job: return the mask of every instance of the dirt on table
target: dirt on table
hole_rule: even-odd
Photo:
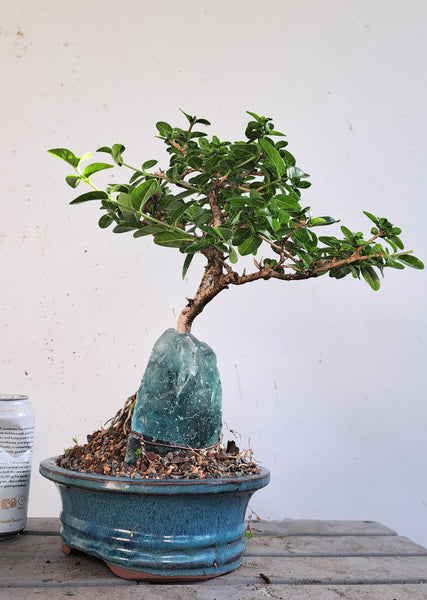
[[[146,452],[143,446],[134,466],[125,463],[127,440],[131,432],[130,421],[136,395],[129,397],[122,409],[111,419],[109,428],[102,428],[87,437],[87,443],[69,448],[57,459],[58,466],[75,471],[120,477],[129,477],[137,479],[195,479],[235,477],[260,473],[260,469],[254,461],[251,450],[240,451],[234,441],[229,441],[225,447],[220,445],[204,450],[185,448],[171,449],[164,457],[152,451]]]

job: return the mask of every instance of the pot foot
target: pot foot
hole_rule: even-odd
[[[64,543],[62,545],[62,552],[67,555],[70,555],[72,551],[72,550],[70,546]]]
[[[147,572],[133,570],[117,566],[107,562],[105,563],[115,575],[121,578],[129,580],[156,582],[166,582],[168,583],[181,582],[200,581],[214,578],[229,572],[229,571],[213,574],[204,575],[186,576],[173,575],[169,576],[165,575],[159,575]]]

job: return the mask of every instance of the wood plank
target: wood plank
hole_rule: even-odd
[[[62,555],[58,519],[31,519],[29,533],[21,535],[0,544],[0,599],[17,600],[31,598],[50,599],[73,597],[109,600],[120,594],[121,600],[141,599],[146,600],[254,600],[261,598],[300,600],[331,600],[340,597],[352,600],[427,600],[427,550],[379,524],[344,521],[286,521],[253,523],[252,528],[259,527],[254,538],[248,540],[244,563],[237,571],[212,581],[189,585],[155,586],[123,580],[114,576],[101,560],[78,553],[68,556]],[[261,573],[265,575],[271,583],[267,585]]]
[[[59,558],[62,554],[62,542],[60,536],[42,535],[21,535],[0,544],[0,560],[13,557],[20,558],[35,558],[44,559]]]
[[[427,549],[403,537],[395,536],[340,536],[336,537],[324,536],[294,536],[290,537],[272,536],[259,536],[247,540],[247,548],[245,556],[249,557],[256,556],[390,556],[394,555],[405,556],[427,556]],[[21,535],[0,544],[0,559],[11,557],[43,558],[47,559],[58,558],[62,555],[62,543],[59,536],[43,535]]]
[[[32,517],[27,519],[27,522],[25,532],[27,534],[35,535],[48,534],[58,535],[61,527],[61,523],[59,518],[48,518]]]
[[[379,523],[370,521],[310,520],[300,520],[286,519],[279,521],[251,521],[250,525],[253,535],[280,535],[284,536],[313,535],[335,536],[342,535],[396,535],[395,531]]]
[[[387,556],[400,555],[427,556],[427,549],[404,537],[388,536],[292,536],[288,537],[276,536],[255,536],[247,541],[246,556]]]
[[[242,566],[235,572],[224,576],[218,580],[225,584],[233,582],[238,583],[260,583],[261,573],[267,576],[272,583],[308,585],[313,583],[340,584],[377,584],[418,583],[422,581],[427,581],[427,556],[405,557],[274,557],[265,556],[263,557],[245,557]]]
[[[141,584],[137,586],[121,587],[119,590],[115,587],[79,588],[73,587],[59,588],[36,588],[0,590],[0,600],[67,600],[71,598],[78,600],[117,600],[119,595],[121,600],[280,600],[337,600],[341,599],[350,600],[427,600],[427,584],[400,585],[332,586],[327,585],[291,586],[272,585],[222,586],[215,585],[211,582],[204,583],[187,585],[159,585]]]
[[[130,585],[136,585],[136,582],[130,582],[116,577],[102,561],[79,552],[76,552],[69,556],[63,555],[49,559],[10,557],[3,558],[0,562],[0,580],[2,588],[27,587],[48,587],[81,586]]]
[[[262,572],[273,584],[306,585],[317,583],[338,584],[380,584],[417,583],[427,580],[427,557],[270,557],[244,557],[243,565],[237,570],[216,580],[217,585],[238,585],[263,583]],[[60,587],[76,585],[81,586],[126,585],[130,582],[116,578],[101,561],[79,553],[69,556],[47,559],[7,557],[0,560],[0,579],[3,587]]]

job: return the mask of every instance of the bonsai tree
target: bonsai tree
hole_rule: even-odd
[[[161,121],[156,124],[159,138],[165,143],[170,163],[161,169],[153,159],[136,166],[128,164],[124,157],[125,147],[119,143],[99,148],[97,152],[109,155],[109,162],[86,162],[92,154],[80,156],[65,148],[50,149],[50,154],[59,157],[72,167],[73,173],[66,177],[66,182],[74,189],[82,183],[92,188],[72,200],[71,205],[97,200],[103,213],[98,223],[101,228],[111,227],[114,233],[132,233],[134,238],[151,235],[155,244],[178,249],[183,256],[183,278],[197,253],[205,257],[205,265],[198,288],[180,313],[176,329],[179,334],[189,334],[194,320],[218,294],[233,285],[239,286],[260,280],[297,281],[326,275],[338,279],[348,276],[364,280],[377,291],[385,268],[403,269],[407,266],[422,270],[424,264],[405,248],[400,236],[401,230],[387,219],[364,211],[371,227],[368,236],[341,225],[340,231],[324,235],[316,234],[339,222],[334,217],[315,214],[301,199],[302,191],[310,186],[309,175],[296,164],[296,159],[288,149],[284,134],[276,129],[271,119],[250,112],[244,139],[240,141],[222,141],[215,135],[209,140],[203,127],[210,125],[209,121],[182,112],[187,123],[182,129]],[[101,189],[92,181],[94,174],[115,167],[121,172],[130,170],[130,175]],[[251,266],[239,266],[239,257],[254,256]],[[148,439],[162,439],[160,432]],[[218,435],[214,426],[212,436]]]

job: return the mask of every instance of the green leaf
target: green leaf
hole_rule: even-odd
[[[70,187],[75,188],[77,187],[81,180],[81,177],[77,175],[68,175],[70,176],[66,176],[65,180]]]
[[[172,128],[168,123],[161,121],[160,121],[156,123],[156,127],[162,137],[169,138],[172,134]]]
[[[369,265],[361,264],[360,268],[362,275],[366,281],[374,291],[380,290],[380,280],[375,270]]]
[[[89,165],[84,169],[83,174],[84,177],[88,178],[95,173],[104,170],[108,169],[113,168],[113,165],[105,163],[97,163],[97,162]]]
[[[396,246],[402,250],[404,249],[404,245],[400,238],[394,235],[389,238],[391,242],[393,242]]]
[[[80,156],[80,163],[91,158],[92,158],[92,154],[90,152],[86,152],[81,158]]]
[[[298,257],[302,260],[307,268],[310,267],[310,266],[313,261],[313,260],[312,256],[300,250],[299,249],[296,253]],[[336,275],[333,276],[336,277]]]
[[[243,211],[244,210],[241,210],[236,214],[235,215],[230,223],[231,226],[233,227],[237,225],[238,224],[242,224],[241,222]],[[243,220],[244,222],[244,218],[243,216]]]
[[[299,181],[296,185],[297,188],[302,189],[306,189],[312,186],[311,182],[307,181]]]
[[[115,213],[116,211],[119,207],[117,202],[109,198],[101,201],[101,207],[108,211],[111,211]]]
[[[262,125],[255,121],[250,121],[247,126],[245,132],[245,134],[248,139],[252,141],[260,137],[263,133]]]
[[[364,213],[374,224],[378,226],[379,224],[379,220],[372,214],[367,211],[363,211],[363,215]]]
[[[200,170],[203,165],[203,161],[202,157],[198,156],[193,156],[188,159],[188,165],[192,168],[199,170]]]
[[[212,218],[212,214],[211,210],[206,210],[202,208],[198,208],[197,206],[189,208],[189,214],[192,221],[195,225],[200,226],[211,222]]]
[[[205,152],[209,152],[210,148],[210,144],[207,139],[203,138],[199,138],[198,143],[200,148]]]
[[[168,232],[160,233],[154,237],[154,242],[157,244],[162,246],[179,248],[186,242],[191,241],[192,238],[184,232],[175,230]]]
[[[258,123],[261,123],[263,118],[264,117],[261,117],[255,113],[250,111],[246,111],[246,113],[253,117]]]
[[[339,222],[340,221],[333,218],[334,217],[327,216],[323,216],[321,217],[317,217],[311,218],[308,224],[309,227],[318,226],[324,226]]]
[[[250,198],[259,200],[259,201],[263,202],[263,196],[255,189],[251,189],[250,194]]]
[[[186,253],[195,253],[211,245],[212,243],[212,239],[206,238],[198,239],[200,238],[194,238],[197,240],[188,245],[187,244],[183,250]]]
[[[232,244],[235,246],[239,246],[243,244],[247,239],[251,237],[251,233],[250,229],[245,227],[244,229],[243,227],[235,230],[234,235],[233,233]]]
[[[181,200],[193,194],[194,192],[191,190],[186,190],[177,194],[174,194],[173,198],[176,202],[176,200]]]
[[[137,238],[162,232],[169,231],[170,229],[171,228],[167,225],[157,224],[154,224],[150,225],[145,225],[137,230],[133,235],[134,238]]]
[[[394,256],[387,255],[385,258],[386,266],[389,267],[401,270],[405,269],[404,265],[397,261]]]
[[[217,226],[213,227],[213,229],[222,239],[226,241],[230,240],[233,234],[233,232],[231,229],[224,226]]]
[[[129,224],[119,224],[113,229],[113,233],[126,233],[130,231],[137,229],[136,223],[135,225]]]
[[[251,254],[255,254],[260,245],[261,245],[262,241],[261,239],[255,236],[251,236],[244,242],[238,246],[238,250],[241,256],[243,256]]]
[[[295,166],[296,164],[296,160],[294,156],[289,152],[285,150],[281,152],[283,152],[283,157],[285,162],[287,166]]]
[[[148,200],[153,195],[158,191],[160,187],[158,183],[155,179],[150,179],[145,181],[138,186],[130,194],[132,206],[136,211],[141,211]]]
[[[275,130],[270,130],[268,133],[269,136],[275,136],[286,137],[286,134],[283,133]]]
[[[195,202],[191,202],[187,203],[181,202],[183,203],[179,206],[172,212],[171,217],[173,223],[176,224],[179,220],[186,212],[188,209]]]
[[[349,268],[353,278],[357,278],[360,279],[360,268],[357,267],[353,265],[348,265]]]
[[[120,184],[115,184],[113,185],[108,185],[106,189],[110,193],[121,192],[125,193],[129,193],[133,189],[132,186],[128,185]]]
[[[352,240],[354,236],[354,235],[347,227],[343,226],[341,226],[341,230],[343,234],[348,240]]]
[[[156,165],[158,161],[154,159],[152,159],[144,162],[141,167],[141,170],[146,170]]]
[[[227,203],[228,202],[234,207],[242,207],[240,206],[247,207],[257,207],[260,205],[260,201],[256,198],[250,197],[244,196],[246,195],[243,195],[239,196],[233,196],[227,199]]]
[[[402,255],[396,255],[396,257],[395,258],[404,264],[410,267],[421,270],[424,269],[424,265],[422,261],[416,257],[410,254],[406,254]]]
[[[100,228],[106,228],[110,226],[114,221],[114,219],[111,215],[107,214],[105,214],[99,219],[98,224]]]
[[[137,186],[141,181],[146,179],[148,177],[141,171],[135,171],[131,176],[129,180],[129,184],[131,184]]]
[[[278,150],[271,144],[264,139],[260,139],[259,142],[260,145],[274,166],[277,173],[280,177],[284,175],[286,171],[286,166]]]
[[[65,148],[57,148],[48,150],[48,153],[61,159],[75,168],[79,166],[80,158],[76,156],[73,152]]]
[[[232,154],[232,156],[240,161],[242,160],[247,161],[253,158],[255,159],[258,155],[259,152],[257,144],[239,143],[235,143],[230,146],[230,150]]]
[[[189,180],[190,183],[197,186],[199,185],[202,186],[207,183],[210,179],[210,175],[207,173],[205,174],[200,174],[193,177]]]
[[[232,246],[230,246],[229,249],[229,259],[232,264],[236,264],[238,261],[238,256],[236,252]]]
[[[126,193],[127,192],[123,192],[118,195],[117,200],[119,206],[122,211],[124,209],[129,211],[134,214],[134,211],[132,203],[130,194]]]
[[[111,155],[112,154],[112,150],[111,148],[107,146],[104,146],[100,148],[95,151],[98,152],[107,153]]]
[[[193,117],[185,112],[181,109],[179,109],[184,116],[186,117],[190,124],[191,126],[197,117]]]
[[[125,150],[125,146],[121,144],[114,144],[112,147],[112,157],[114,161],[115,161],[117,165],[122,166],[123,162],[122,154]]]
[[[292,239],[299,242],[307,252],[311,253],[315,251],[317,247],[317,238],[315,234],[307,228],[303,227],[303,228],[296,229],[292,235]]]
[[[390,239],[386,238],[384,238],[387,243],[391,246],[395,253],[396,251],[397,253],[397,247],[395,243]]]
[[[193,253],[189,253],[185,258],[182,270],[182,279],[184,279],[187,273],[189,267],[193,259],[195,254]]]
[[[327,246],[329,246],[333,248],[338,248],[340,244],[339,240],[336,238],[332,236],[320,236],[318,240]]]
[[[94,200],[97,200],[108,199],[108,195],[106,192],[100,191],[91,191],[86,193],[79,196],[69,203],[72,204],[77,204]]]
[[[277,202],[278,207],[286,212],[290,212],[297,211],[301,210],[301,207],[298,196],[294,193],[290,193],[289,195],[285,194],[279,194],[276,196]]]

